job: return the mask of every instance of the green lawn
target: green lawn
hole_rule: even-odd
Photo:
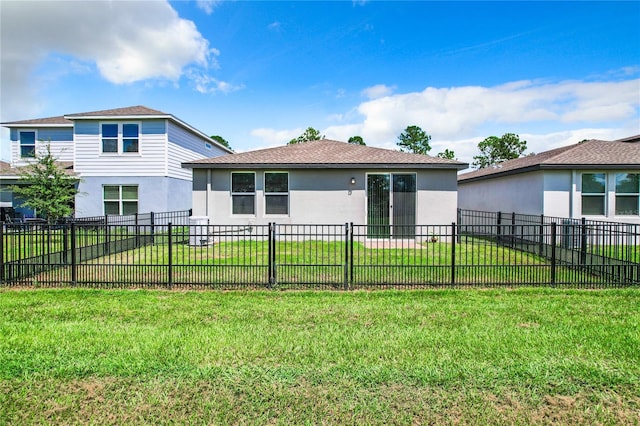
[[[191,292],[64,289],[60,290],[0,290],[0,424],[530,424],[639,424],[640,416],[640,289],[588,291],[539,289],[504,290],[337,292]]]

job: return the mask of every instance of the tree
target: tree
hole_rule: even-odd
[[[402,152],[413,152],[413,153],[426,155],[431,149],[429,142],[431,140],[431,136],[418,126],[413,125],[407,127],[398,137],[399,142],[397,144]]]
[[[490,136],[478,144],[481,154],[473,157],[474,159],[472,166],[482,168],[492,166],[507,160],[518,158],[523,154],[527,147],[527,143],[525,140],[521,141],[518,135],[511,133],[505,133],[502,137]]]
[[[218,135],[214,135],[210,136],[211,139],[230,149],[232,149],[232,148],[227,140],[226,140],[222,137]]]
[[[366,145],[362,137],[360,136],[353,136],[349,138],[348,143],[351,144],[361,145],[365,146]]]
[[[444,151],[437,154],[437,157],[445,159],[453,160],[457,160],[456,156],[455,158],[455,154],[452,150],[446,149]]]
[[[50,147],[48,144],[45,149],[36,153],[34,162],[28,166],[24,167],[19,173],[21,185],[14,185],[10,188],[15,194],[20,195],[24,200],[22,205],[34,209],[38,215],[47,219],[49,223],[53,223],[58,219],[69,216],[73,213],[73,204],[78,190],[76,185],[80,179],[67,175],[62,167],[56,162],[56,158],[51,154]]]
[[[320,134],[320,132],[312,127],[308,127],[300,136],[289,141],[288,144],[294,144],[306,142],[308,141],[324,139],[326,137]]]

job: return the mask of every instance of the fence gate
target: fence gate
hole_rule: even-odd
[[[298,287],[302,285],[317,288],[348,288],[349,230],[349,225],[296,225],[272,224],[272,240],[270,282],[281,287]]]

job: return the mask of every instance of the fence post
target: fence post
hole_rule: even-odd
[[[550,276],[552,286],[555,286],[556,280],[556,222],[552,222],[551,225],[551,278]]]
[[[511,226],[510,236],[511,242],[511,247],[514,248],[515,246],[515,238],[517,233],[516,231],[516,227],[515,222],[516,224],[516,213],[512,211]]]
[[[587,249],[587,236],[586,219],[583,217],[581,221],[581,252],[580,261],[582,265],[586,265]]]
[[[151,238],[151,244],[155,244],[155,221],[154,212],[150,212],[150,224],[151,230],[150,228]]]
[[[345,254],[344,263],[344,289],[347,290],[349,289],[349,244],[349,223],[345,223],[345,234],[344,232],[345,240],[345,249],[344,256]]]
[[[451,255],[451,286],[455,286],[456,281],[455,283],[456,276],[455,272],[456,264],[455,254],[456,248],[456,226],[455,222],[453,223],[452,224],[452,232]]]
[[[103,250],[105,255],[109,255],[110,253],[110,249],[109,251],[110,246],[109,239],[109,226],[106,221],[107,216],[105,216],[104,235],[104,241]]]
[[[268,259],[269,281],[269,288],[276,284],[276,279],[275,256],[275,242],[276,238],[275,233],[275,223],[269,221],[268,252]]]
[[[539,233],[540,237],[539,242],[539,255],[542,256],[544,255],[543,251],[544,243],[544,215],[541,214],[540,217]]]
[[[349,282],[350,286],[353,286],[354,276],[354,225],[352,221],[350,224],[350,232],[349,243],[350,247],[349,251],[350,255],[349,263],[350,267],[350,273]]]
[[[71,269],[72,275],[71,279],[72,283],[72,286],[76,286],[77,282],[77,268],[76,245],[76,227],[75,223],[71,223],[71,261],[72,271]]]
[[[497,236],[497,240],[500,244],[501,240],[501,223],[502,215],[501,211],[498,211],[497,214],[497,233],[496,231]]]
[[[268,260],[268,288],[272,288],[271,287],[273,284],[272,258],[271,252],[272,248],[272,238],[273,238],[272,234],[273,234],[272,224],[273,223],[269,222],[268,227],[268,250],[267,254]]]
[[[4,259],[4,240],[5,236],[4,229],[4,223],[0,223],[0,283],[3,283],[5,280]]]
[[[168,224],[168,270],[167,285],[169,290],[173,289],[172,288],[173,282],[173,272],[172,249],[172,224],[170,221]]]

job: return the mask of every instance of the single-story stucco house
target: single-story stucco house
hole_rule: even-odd
[[[509,212],[571,218],[583,218],[640,224],[640,135],[631,137],[613,141],[591,140],[503,162],[496,166],[484,168],[458,176],[458,204],[461,209]]]
[[[457,172],[469,166],[465,163],[433,157],[324,139],[182,163],[183,167],[193,169],[193,216],[208,217],[210,223],[231,225],[279,223],[288,224],[341,224],[345,223],[387,225],[450,224],[456,220],[457,202]]]

